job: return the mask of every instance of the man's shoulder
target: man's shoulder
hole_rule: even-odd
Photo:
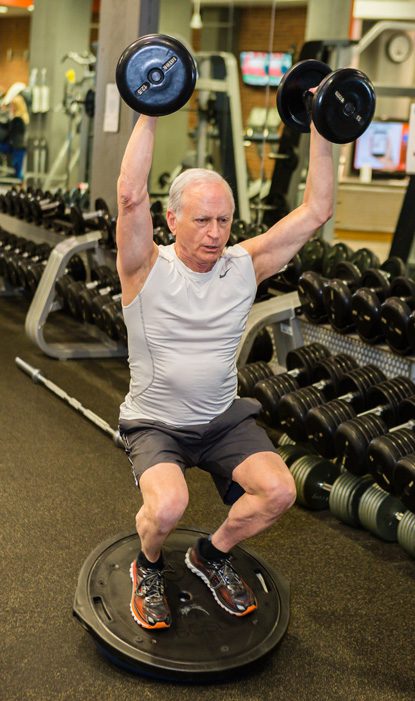
[[[226,247],[223,253],[223,257],[230,259],[244,258],[245,256],[249,256],[249,252],[240,244],[239,243]]]

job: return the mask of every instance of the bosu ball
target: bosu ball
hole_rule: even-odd
[[[162,631],[149,631],[139,626],[132,618],[129,607],[131,596],[130,564],[136,558],[140,542],[136,533],[122,534],[104,541],[88,556],[80,572],[73,607],[74,616],[93,638],[100,652],[114,664],[130,672],[163,680],[190,682],[207,682],[227,679],[243,669],[247,670],[276,647],[287,630],[289,618],[289,584],[250,550],[238,545],[233,550],[233,559],[236,569],[254,591],[258,604],[257,611],[244,617],[231,616],[217,604],[205,584],[188,569],[184,561],[186,551],[199,538],[208,534],[194,529],[177,529],[167,538],[164,548],[166,567],[166,590],[172,613],[172,626]]]

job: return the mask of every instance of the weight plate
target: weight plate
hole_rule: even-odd
[[[399,257],[395,256],[391,256],[382,263],[381,269],[389,274],[393,278],[400,276],[406,277],[407,273],[407,267],[404,261]]]
[[[290,468],[291,473],[295,481],[297,492],[297,503],[312,510],[322,510],[327,508],[331,486],[339,475],[339,469],[336,464],[328,460],[323,459],[318,456],[306,455],[293,462]]]
[[[303,312],[309,321],[313,323],[320,323],[326,321],[327,315],[323,299],[323,291],[327,281],[319,274],[312,271],[306,271],[300,276],[298,284],[298,293]]]
[[[141,37],[128,46],[122,54],[118,62],[116,70],[116,82],[122,98],[132,109],[140,113],[155,116],[167,115],[180,109],[189,99],[193,92],[196,83],[197,71],[195,61],[184,45],[176,39],[166,35],[150,34]]]
[[[351,526],[358,527],[360,526],[358,511],[360,500],[365,491],[373,484],[372,478],[368,475],[360,477],[345,472],[337,478],[333,484],[329,499],[329,508],[331,513],[341,521]]]
[[[396,464],[394,478],[394,486],[396,494],[407,508],[414,512],[415,512],[415,453],[409,453],[399,460]]]
[[[300,132],[310,132],[310,113],[305,101],[304,96],[310,88],[318,86],[325,77],[331,73],[331,68],[322,62],[312,59],[308,59],[297,63],[285,73],[278,88],[277,97],[277,108],[283,122],[288,126]]]
[[[328,278],[333,277],[335,267],[338,263],[351,259],[352,251],[349,246],[341,242],[337,243],[328,250],[324,257],[322,269],[323,275]]]
[[[407,511],[402,517],[399,523],[397,531],[397,539],[399,544],[411,557],[415,558],[415,514],[409,511]]]
[[[323,299],[329,322],[334,329],[340,333],[348,333],[354,325],[354,319],[352,313],[352,293],[348,285],[340,279],[334,279],[329,281],[323,291]]]
[[[383,337],[383,329],[381,323],[381,302],[377,294],[368,288],[362,287],[355,292],[352,299],[352,318],[359,336],[365,341],[369,343],[375,343]]]
[[[395,542],[397,539],[398,515],[405,510],[400,500],[388,494],[376,484],[365,491],[360,502],[358,512],[359,519],[362,526],[375,535],[388,542]]]
[[[80,572],[73,607],[74,615],[91,635],[101,652],[115,664],[134,673],[148,675],[161,680],[203,682],[228,678],[239,670],[255,663],[279,643],[287,629],[289,617],[289,587],[282,577],[270,568],[250,550],[238,546],[233,549],[235,567],[254,590],[259,607],[253,614],[241,618],[227,614],[216,602],[204,583],[187,568],[184,562],[185,552],[198,538],[207,534],[198,530],[181,528],[170,534],[166,541],[165,551],[168,568],[166,575],[166,588],[172,611],[172,627],[160,633],[142,628],[133,621],[129,608],[131,593],[130,564],[136,557],[139,547],[137,533],[119,535],[100,544],[87,558]]]
[[[364,133],[373,118],[376,102],[375,92],[372,84],[365,74],[360,71],[349,68],[345,68],[334,71],[323,80],[313,100],[312,107],[312,118],[317,129],[325,138],[334,143],[344,144],[355,140]]]

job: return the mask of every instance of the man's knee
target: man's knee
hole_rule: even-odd
[[[269,478],[269,485],[266,491],[266,495],[268,507],[277,517],[289,509],[294,503],[296,499],[296,487],[294,479],[287,467],[285,466],[285,468],[272,473]]]
[[[252,456],[234,471],[234,479],[239,482],[246,492],[261,498],[265,511],[270,518],[277,517],[289,509],[294,503],[296,499],[296,487],[294,479],[288,468],[278,455],[270,453],[260,453]]]
[[[146,516],[153,524],[159,532],[167,534],[173,529],[184,513],[187,507],[189,499],[187,489],[170,487],[165,492],[144,501]],[[137,523],[139,520],[139,514],[137,514]]]

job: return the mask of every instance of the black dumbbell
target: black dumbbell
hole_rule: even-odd
[[[352,300],[352,317],[358,334],[365,342],[375,343],[383,338],[383,330],[381,322],[381,305],[391,293],[391,284],[396,277],[406,275],[406,266],[400,258],[392,257],[385,261],[379,269],[368,269],[362,275],[361,286],[354,294]]]
[[[96,325],[110,337],[114,341],[120,340],[124,344],[126,344],[126,330],[122,312],[121,299],[121,294],[116,295],[108,295],[109,301],[104,301],[102,297],[100,300],[101,304],[96,319]]]
[[[102,308],[105,304],[111,302],[113,296],[117,296],[118,300],[120,293],[120,282],[117,274],[115,270],[107,280],[107,284],[102,285],[98,285],[93,288],[84,286],[83,290],[79,292],[78,298],[78,302],[82,319],[86,323],[92,323],[96,324]]]
[[[36,245],[32,240],[21,237],[16,237],[14,238],[10,237],[5,245],[0,250],[0,275],[7,279],[8,277],[8,266],[13,256],[20,255],[27,251],[30,253],[34,249]]]
[[[302,261],[299,254],[296,254],[281,270],[270,278],[269,285],[270,288],[281,292],[286,292],[294,290],[297,288],[299,278],[303,271]]]
[[[336,266],[334,272],[335,280],[330,280],[315,272],[311,271],[304,272],[300,277],[298,283],[298,293],[301,304],[301,309],[307,319],[313,323],[321,323],[327,321],[330,313],[333,319],[339,317],[336,313],[336,303],[338,298],[342,298],[355,291],[359,287],[361,276],[361,270],[351,261],[341,261]],[[332,292],[330,298],[326,293],[326,289],[330,283]]]
[[[337,263],[346,258],[346,250],[351,250],[343,244],[337,244],[333,247],[326,241],[318,237],[314,237],[307,242],[299,252],[290,260],[288,264],[275,275],[271,279],[270,286],[276,290],[285,292],[296,289],[301,274],[306,271],[312,271],[316,273],[322,273],[326,276],[326,271],[331,269],[330,267],[335,262]]]
[[[349,68],[340,69],[333,72],[329,66],[317,60],[309,59],[296,64],[282,77],[277,94],[277,107],[282,120],[288,126],[301,132],[310,132],[310,122],[313,121],[317,129],[323,137],[332,142],[341,144],[353,141],[363,134],[373,118],[376,100],[373,85],[365,74],[360,71]],[[314,95],[309,89],[318,86]]]
[[[69,272],[61,276],[56,283],[56,291],[64,307],[74,318],[83,321],[82,306],[82,295],[92,295],[88,297],[91,301],[95,289],[101,287],[106,287],[112,283],[118,284],[118,277],[115,271],[108,266],[104,265],[94,268],[91,272],[91,281],[86,283],[84,279],[78,277],[74,278]]]
[[[71,205],[70,210],[70,216],[73,232],[76,235],[81,235],[91,230],[98,230],[107,228],[110,218],[108,207],[105,201],[101,198],[97,198],[95,201],[95,210],[90,212],[84,212],[76,205]]]
[[[305,420],[308,412],[311,408],[319,405],[338,395],[340,379],[351,370],[357,367],[357,363],[354,358],[346,354],[339,354],[327,358],[317,363],[312,374],[313,384],[307,387],[286,393],[281,399],[278,407],[279,423],[283,430],[294,440],[307,440],[307,434]]]
[[[338,397],[326,403],[319,401],[319,397],[315,392],[310,398],[306,397],[309,408],[304,420],[307,438],[324,457],[333,457],[337,454],[335,449],[334,438],[336,430],[342,422],[354,417],[366,409],[370,391],[372,387],[386,380],[384,373],[374,365],[368,365],[350,370],[340,380],[338,386]]]
[[[89,311],[92,323],[106,333],[113,339],[116,333],[115,324],[115,320],[117,313],[121,308],[121,294],[119,285],[115,289],[111,287],[103,288],[97,291],[91,303]]]
[[[362,248],[355,252],[350,260],[338,264],[335,269],[335,278],[328,281],[323,290],[323,300],[328,320],[333,328],[340,333],[347,333],[354,328],[354,318],[352,312],[352,297],[357,288],[361,286],[361,275],[369,268],[374,268],[379,266],[380,262],[376,255],[369,249]]]
[[[405,506],[413,512],[415,512],[415,453],[411,452],[397,461],[395,468],[394,482],[395,492]]]
[[[311,270],[317,272],[322,272],[324,259],[331,247],[329,243],[320,237],[314,237],[307,241],[300,250],[299,253],[303,270]]]
[[[140,37],[125,49],[118,62],[116,70],[116,82],[122,98],[131,108],[139,113],[154,116],[162,116],[179,110],[191,97],[196,82],[197,70],[194,59],[185,47],[175,38],[158,34],[153,34]]]
[[[334,427],[334,451],[342,465],[355,475],[361,475],[369,472],[368,457],[368,447],[374,439],[387,433],[392,426],[397,426],[402,420],[406,420],[415,415],[415,407],[412,398],[415,387],[414,383],[406,377],[396,377],[381,383],[369,390],[367,403],[368,409],[355,417],[351,416]],[[403,410],[406,403],[406,417],[403,416]],[[401,425],[400,428],[410,428],[409,424],[405,426]]]
[[[334,272],[338,263],[351,260],[353,255],[353,250],[346,244],[342,242],[338,242],[329,248],[324,255],[322,263],[322,273],[324,277],[329,278],[334,277]]]
[[[408,326],[411,312],[415,307],[415,281],[410,278],[398,277],[391,283],[390,295],[388,299],[382,304],[381,309],[380,323],[383,335],[388,345],[393,351],[402,355],[408,354],[413,350],[408,330]]]
[[[39,284],[44,271],[47,264],[47,260],[43,260],[32,265],[27,269],[26,276],[26,283],[29,294],[34,295]],[[75,254],[70,259],[65,270],[62,274],[62,276],[68,274],[75,280],[86,280],[86,270],[84,262],[79,255]],[[55,281],[55,289],[58,284],[59,278]]]
[[[8,266],[8,276],[12,285],[21,287],[28,291],[29,291],[27,283],[27,272],[31,266],[48,259],[51,251],[51,246],[47,243],[42,243],[40,244],[35,244],[20,255],[10,259]]]
[[[326,347],[319,342],[288,351],[286,359],[287,372],[272,376],[266,377],[255,384],[251,390],[252,394],[262,405],[261,419],[269,426],[274,427],[278,424],[279,418],[278,409],[280,400],[287,392],[294,391],[311,383],[316,362],[330,356],[330,353]]]
[[[287,375],[294,383],[291,387],[303,386],[303,384],[307,384],[311,376],[310,374],[317,360],[331,355],[326,347],[319,343],[314,343],[291,350],[287,353],[286,360],[287,373],[280,374],[274,377],[283,377]],[[241,396],[253,396],[254,387],[259,381],[275,376],[272,367],[262,360],[257,362],[246,365],[238,371],[238,394]]]
[[[376,437],[372,439],[368,447],[367,454],[367,463],[369,472],[373,475],[376,482],[386,491],[396,496],[399,496],[395,483],[395,473],[398,460],[415,451],[415,432],[409,428],[398,428],[382,436]]]

